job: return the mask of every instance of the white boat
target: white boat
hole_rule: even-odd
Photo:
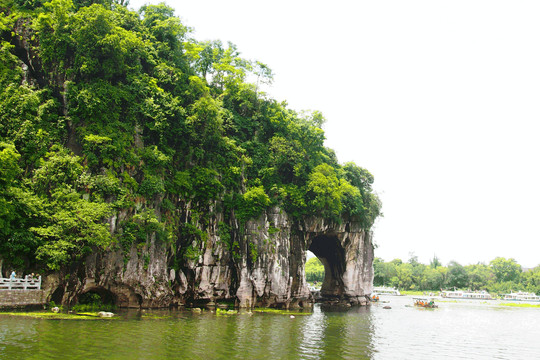
[[[522,292],[521,291],[514,293],[513,291],[509,294],[505,294],[503,299],[505,300],[520,301],[531,301],[536,302],[540,301],[540,296],[539,296],[534,293]]]
[[[465,291],[458,290],[454,290],[452,291],[442,291],[441,293],[441,297],[445,298],[464,299],[468,299],[489,300],[493,300],[493,298],[488,292],[484,291],[469,292]]]
[[[399,296],[401,295],[399,291],[400,290],[394,289],[396,288],[378,287],[374,287],[373,292],[375,294],[382,295],[386,295]]]

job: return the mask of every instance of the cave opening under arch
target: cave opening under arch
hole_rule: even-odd
[[[314,237],[307,250],[311,252],[321,261],[324,267],[324,279],[320,291],[320,297],[324,299],[339,298],[344,294],[344,285],[343,278],[346,268],[345,250],[338,240],[337,236],[327,235],[319,235]]]
[[[112,292],[102,287],[94,287],[83,293],[78,297],[77,302],[79,304],[83,304],[88,305],[92,304],[115,305],[117,304],[117,296]]]

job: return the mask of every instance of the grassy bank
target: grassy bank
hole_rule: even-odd
[[[540,304],[521,303],[503,303],[498,305],[503,306],[512,307],[527,308],[540,308]]]

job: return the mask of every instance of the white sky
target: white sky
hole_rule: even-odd
[[[445,264],[454,259],[463,265],[480,262],[488,262],[498,256],[514,258],[525,267],[540,265],[540,143],[537,139],[540,133],[540,1],[454,0],[321,1],[287,0],[260,1],[246,0],[168,0],[185,25],[195,28],[196,39],[230,41],[236,44],[244,57],[266,63],[276,74],[274,83],[268,92],[278,100],[286,100],[294,110],[320,110],[326,118],[327,145],[335,150],[341,162],[353,161],[375,175],[375,188],[382,200],[384,216],[374,225],[375,255],[388,261],[398,257],[406,261],[412,251],[425,264],[435,255]],[[132,0],[130,7],[138,9],[142,4],[160,2]]]

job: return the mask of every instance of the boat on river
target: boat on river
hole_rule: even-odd
[[[513,291],[509,294],[505,294],[503,298],[504,300],[517,301],[525,301],[540,302],[540,296],[539,296],[534,293],[522,292],[521,291],[514,293]]]
[[[494,299],[488,292],[484,291],[480,291],[472,292],[458,290],[454,290],[452,291],[442,291],[441,293],[441,297],[445,298],[460,299],[464,299],[471,300],[469,299],[478,300],[494,300]]]
[[[416,306],[426,308],[438,308],[438,304],[437,306],[434,302],[434,299],[420,298],[413,298],[415,307]]]
[[[380,295],[384,295],[401,296],[400,291],[394,288],[382,287],[374,287],[373,292],[375,294]]]

